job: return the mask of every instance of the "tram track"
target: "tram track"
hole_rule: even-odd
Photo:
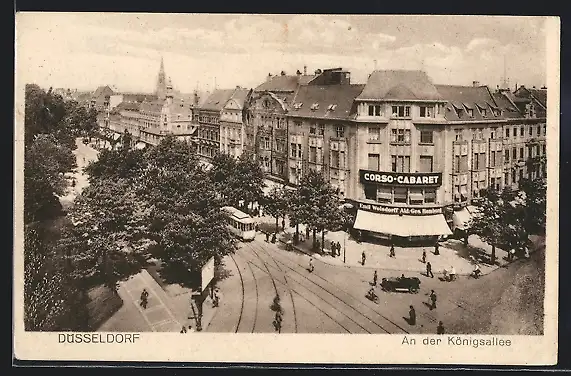
[[[392,327],[398,329],[395,331],[388,330],[385,326],[379,324],[368,315],[361,312],[343,298],[329,289],[327,285],[323,285],[313,280],[308,276],[296,270],[282,261],[276,258],[267,250],[262,248],[265,254],[272,258],[277,265],[281,264],[286,268],[298,275],[303,279],[307,280],[327,293],[342,303],[351,310],[355,312],[360,316],[372,323],[384,332],[391,334],[395,332],[401,332],[408,333],[408,331],[404,328],[379,312],[365,302],[360,300],[361,298],[354,295],[335,285],[317,274],[312,273],[313,277],[318,278],[326,284],[332,285],[337,290],[350,299],[354,299],[362,306],[366,308],[385,321]],[[305,269],[302,265],[289,259],[287,263],[291,263]],[[325,301],[324,299],[320,298],[320,299]]]
[[[254,284],[255,298],[255,303],[253,320],[251,325],[251,329],[245,331],[250,333],[254,333],[256,326],[258,316],[259,302],[258,281],[249,261],[244,257],[236,253],[232,257],[236,264],[239,270],[240,269],[238,264],[236,261],[236,257],[244,259],[244,263],[250,272]],[[241,279],[243,295],[241,307],[240,319],[236,327],[235,333],[244,332],[241,327],[244,323],[243,316],[244,318],[244,307],[246,299],[245,295],[245,291],[243,275],[240,273],[242,279]]]

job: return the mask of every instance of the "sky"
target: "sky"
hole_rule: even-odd
[[[352,83],[365,83],[369,74],[375,69],[413,69],[426,71],[435,84],[471,85],[473,80],[494,87],[502,82],[504,73],[513,89],[515,84],[540,87],[546,84],[546,44],[545,17],[436,16],[284,15],[104,13],[19,13],[16,18],[16,72],[18,81],[37,84],[43,87],[59,87],[92,90],[101,85],[108,85],[121,92],[151,92],[155,87],[161,57],[175,88],[184,93],[191,93],[197,88],[202,91],[239,86],[253,88],[264,82],[268,74],[293,73],[306,67],[309,74],[319,69],[341,67],[351,71]]]

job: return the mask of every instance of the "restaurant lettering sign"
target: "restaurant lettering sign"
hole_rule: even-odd
[[[435,172],[425,173],[408,173],[388,172],[384,172],[365,170],[359,170],[361,184],[362,183],[397,186],[430,186],[437,187],[442,185],[442,173]]]
[[[414,215],[418,216],[431,215],[442,214],[443,212],[442,207],[432,207],[428,208],[418,207],[397,207],[384,205],[380,204],[364,203],[356,203],[356,206],[358,209],[383,214],[406,215]]]

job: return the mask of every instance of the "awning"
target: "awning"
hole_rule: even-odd
[[[454,212],[453,217],[453,226],[458,229],[462,230],[466,230],[469,226],[471,219],[472,216],[469,211],[465,208],[462,209]]]
[[[392,198],[392,192],[384,192],[381,191],[377,192],[377,198],[386,199],[391,200]]]
[[[423,201],[424,199],[424,195],[421,193],[409,193],[409,199],[412,201]]]
[[[146,143],[142,142],[137,142],[137,144],[135,146],[136,149],[144,149],[146,147]]]
[[[430,215],[424,216],[395,215],[375,213],[361,210],[358,210],[354,226],[355,229],[405,237],[410,236],[423,236],[450,235],[452,234],[443,214]]]

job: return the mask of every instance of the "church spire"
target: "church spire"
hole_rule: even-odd
[[[163,77],[165,73],[164,68],[164,63],[162,55],[161,57],[160,68],[159,75],[163,75]]]
[[[155,91],[155,93],[160,100],[164,99],[166,94],[166,79],[165,74],[163,57],[161,55],[160,69],[158,75],[157,81],[157,85]]]

